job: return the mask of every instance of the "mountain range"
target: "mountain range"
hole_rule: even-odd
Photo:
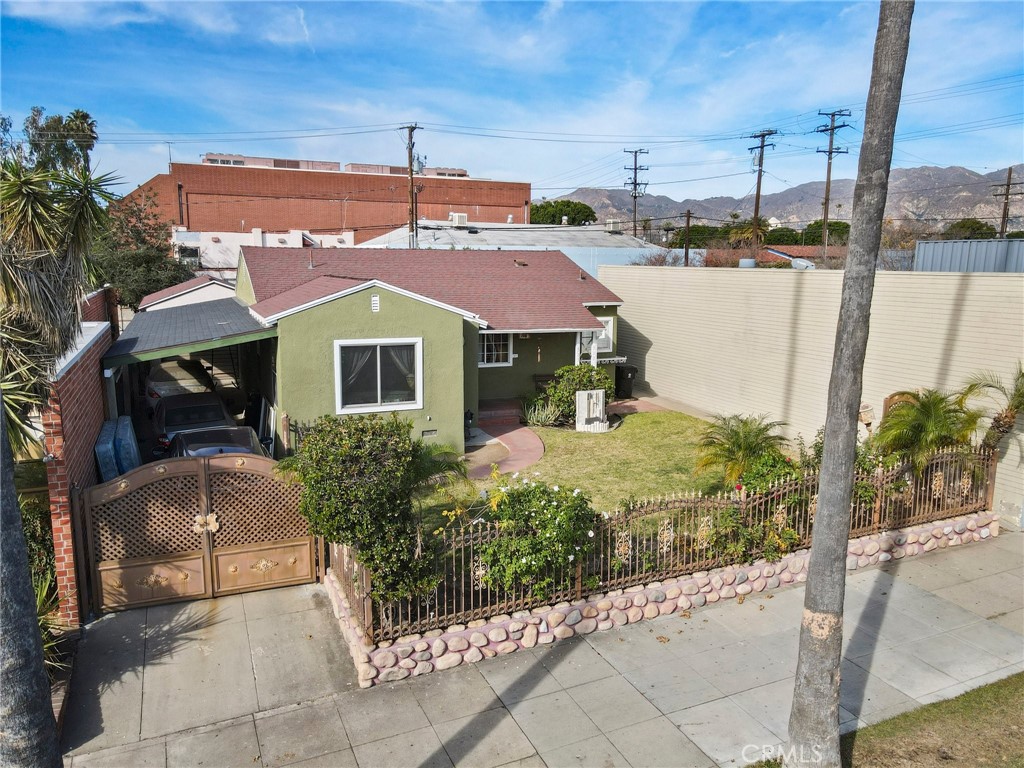
[[[885,215],[901,227],[910,227],[922,233],[940,231],[954,221],[968,217],[980,219],[998,228],[1002,210],[1002,190],[1006,180],[1006,170],[982,174],[957,166],[943,168],[925,166],[891,171]],[[753,215],[753,195],[741,199],[722,197],[676,201],[662,195],[646,195],[638,199],[638,218],[651,218],[656,229],[666,222],[681,225],[686,209],[692,212],[692,222],[714,224],[728,221],[735,211],[743,220]],[[766,218],[776,218],[785,226],[800,229],[822,216],[825,182],[807,182],[780,192],[761,195],[760,215]],[[627,189],[580,188],[559,198],[584,202],[593,208],[600,222],[610,219],[631,222],[633,201]],[[832,179],[830,219],[849,221],[852,213],[852,199],[855,182],[851,179]],[[1024,197],[1011,195],[1008,231],[1024,229]],[[1013,167],[1013,179],[1024,180],[1024,164]],[[1018,184],[1010,187],[1012,192],[1023,188]]]

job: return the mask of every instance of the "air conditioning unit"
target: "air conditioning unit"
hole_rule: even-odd
[[[621,222],[616,219],[607,219],[606,222],[606,231],[611,232],[618,233],[622,231]]]
[[[450,218],[452,222],[455,227],[464,227],[468,226],[468,214],[464,213],[451,213]]]

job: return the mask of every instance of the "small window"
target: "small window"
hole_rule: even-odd
[[[614,333],[613,329],[614,317],[599,317],[598,320],[604,325],[604,329],[600,331],[585,332],[581,334],[581,343],[583,356],[589,354],[593,341],[596,336],[597,344],[597,351],[600,353],[611,353],[613,350],[613,343]]]
[[[336,403],[338,413],[408,410],[422,407],[422,343],[420,339],[387,339],[379,340],[335,341]]]
[[[512,335],[507,333],[480,333],[478,344],[478,367],[487,367],[511,366],[513,361],[512,352]]]

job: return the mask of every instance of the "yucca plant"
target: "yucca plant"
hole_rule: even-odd
[[[54,575],[51,570],[33,573],[32,578],[39,629],[42,641],[44,664],[51,681],[57,671],[67,668],[61,649],[61,624],[57,613],[61,602],[54,583]]]
[[[557,406],[541,399],[537,399],[527,404],[524,408],[524,418],[528,426],[540,426],[544,427],[556,425],[561,417],[561,412]]]
[[[966,399],[983,396],[996,403],[996,408],[982,442],[985,447],[995,449],[1007,434],[1013,430],[1019,414],[1024,411],[1024,368],[1019,360],[1014,375],[1009,386],[1004,385],[1002,379],[991,371],[981,372],[972,377],[962,393]]]
[[[769,453],[780,453],[788,441],[778,432],[786,423],[782,421],[770,421],[767,415],[716,415],[701,436],[698,445],[700,454],[695,467],[700,470],[720,466],[724,469],[726,481],[731,484],[739,481],[758,459]]]
[[[923,389],[918,392],[906,391],[895,393],[900,401],[885,414],[874,437],[875,443],[882,452],[895,455],[912,466],[919,474],[934,453],[943,448],[969,445],[978,427],[983,414],[981,410],[968,407],[964,392],[945,392],[935,389]]]

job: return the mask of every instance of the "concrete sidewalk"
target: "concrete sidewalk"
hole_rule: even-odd
[[[802,586],[693,611],[689,617],[669,616],[367,690],[356,689],[352,665],[319,586],[310,586],[116,614],[90,625],[80,646],[64,733],[66,762],[74,768],[109,766],[355,766],[371,768],[426,766],[707,766],[743,764],[786,740],[803,598]],[[1024,534],[1006,532],[990,542],[943,550],[851,574],[848,579],[841,701],[843,729],[862,727],[926,703],[950,697],[1024,669]]]

